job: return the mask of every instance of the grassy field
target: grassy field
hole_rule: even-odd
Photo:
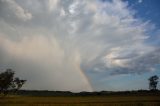
[[[117,96],[113,95],[115,96],[96,96],[90,97],[92,96],[80,97],[45,97],[39,97],[15,96],[2,98],[1,96],[0,101],[0,106],[160,106],[160,97],[158,96]]]

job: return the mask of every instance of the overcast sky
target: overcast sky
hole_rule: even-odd
[[[66,90],[76,92],[82,91],[117,90],[125,90],[148,89],[148,78],[153,75],[160,75],[160,17],[160,4],[159,0],[0,0],[0,71],[4,71],[7,67],[13,69],[19,77],[27,80],[27,81],[23,89],[50,90]]]

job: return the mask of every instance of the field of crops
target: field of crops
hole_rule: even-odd
[[[10,97],[12,96],[3,98],[1,96],[0,102],[0,106],[160,106],[160,97],[158,96],[96,96],[90,97],[92,96],[78,97],[32,97],[18,96],[14,97],[16,96]]]

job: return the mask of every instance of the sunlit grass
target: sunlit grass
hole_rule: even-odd
[[[0,106],[160,106],[160,100],[159,96],[92,96],[94,97],[89,96],[83,97],[35,97],[17,96],[8,96],[4,98],[1,97],[0,102]]]

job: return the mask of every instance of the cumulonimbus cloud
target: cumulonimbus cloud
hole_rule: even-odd
[[[55,0],[41,1],[36,0],[18,1],[19,0],[3,2],[3,0],[0,2],[8,7],[2,6],[0,18],[0,66],[3,68],[12,68],[16,71],[18,75],[28,79],[25,89],[46,89],[53,90],[92,91],[93,89],[90,83],[90,79],[86,75],[93,72],[100,73],[108,73],[108,75],[135,73],[141,73],[153,70],[155,65],[160,63],[159,58],[156,53],[157,48],[150,45],[145,42],[150,37],[146,35],[146,31],[150,30],[150,23],[140,21],[142,20],[134,18],[134,12],[128,8],[127,3],[119,0],[101,2],[103,1],[82,0],[68,1],[63,0],[59,1]],[[11,14],[15,13],[16,17]],[[7,14],[12,16],[7,17]],[[143,64],[138,64],[143,61]]]

